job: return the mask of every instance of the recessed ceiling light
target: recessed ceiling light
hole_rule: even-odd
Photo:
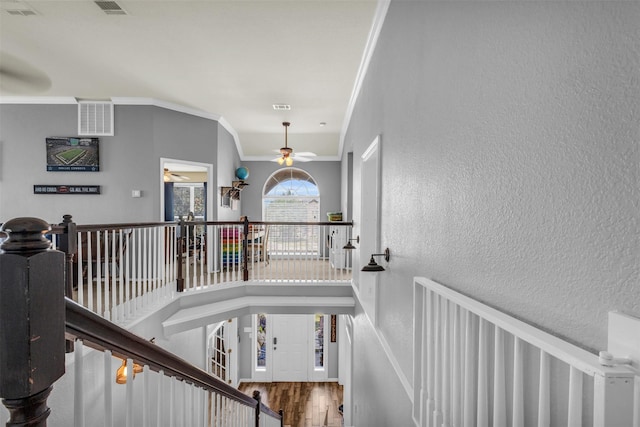
[[[326,122],[321,122],[318,124],[322,127],[326,126]]]

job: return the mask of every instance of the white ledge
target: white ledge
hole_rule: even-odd
[[[352,293],[350,284],[340,285],[318,286],[264,285],[240,284],[236,283],[228,286],[222,286],[203,291],[187,292],[181,295],[179,304],[181,308],[163,321],[162,326],[166,336],[204,326],[230,318],[259,313],[284,314],[314,314],[318,313],[335,314],[348,314],[353,315],[355,311],[355,299]]]

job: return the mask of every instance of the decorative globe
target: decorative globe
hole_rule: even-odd
[[[249,176],[249,171],[247,167],[241,166],[236,169],[236,177],[241,180],[246,180]]]

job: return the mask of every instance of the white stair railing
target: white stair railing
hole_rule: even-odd
[[[115,384],[116,371],[122,362],[121,358],[114,357],[110,351],[99,352],[85,347],[82,340],[75,340],[74,361],[68,363],[68,374],[61,379],[56,387],[66,387],[65,381],[73,381],[73,420],[65,419],[61,414],[63,405],[54,394],[51,401],[53,423],[62,422],[79,427],[98,426],[102,427],[199,426],[254,426],[255,408],[242,404],[224,395],[166,375],[162,370],[156,372],[145,365],[133,379],[129,374],[126,384]],[[134,366],[132,359],[126,359],[127,370],[132,373]]]
[[[67,299],[66,304],[66,337],[74,339],[73,353],[67,355],[67,373],[57,381],[49,404],[52,409],[52,425],[65,425],[81,427],[99,426],[104,427],[196,426],[255,427],[259,416],[261,425],[270,426],[280,425],[282,415],[274,412],[255,399],[246,395],[167,351],[121,328]]]
[[[414,278],[414,375],[413,418],[416,425],[421,427],[442,426],[515,426],[536,425],[540,426],[565,425],[572,427],[594,426],[601,427],[622,427],[634,425],[634,374],[629,368],[607,367],[600,365],[598,356],[425,278]]]

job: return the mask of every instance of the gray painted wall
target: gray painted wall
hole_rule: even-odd
[[[242,196],[236,209],[221,207],[220,187],[225,186],[231,186],[233,181],[237,179],[235,176],[235,171],[241,164],[239,155],[232,135],[220,125],[218,135],[218,155],[219,161],[215,175],[217,176],[218,186],[214,188],[215,193],[215,197],[218,215],[217,219],[221,221],[236,221],[240,218],[242,207]]]
[[[378,324],[405,376],[412,378],[412,276],[426,276],[590,349],[606,349],[607,311],[617,309],[640,318],[639,253],[640,219],[639,166],[640,81],[637,77],[640,11],[638,2],[392,2],[346,136],[345,152],[354,152],[354,235],[360,218],[361,154],[377,135],[382,135],[382,246],[392,249],[388,271],[380,274]],[[397,380],[383,381],[391,367],[361,313],[355,321],[354,374],[355,426],[411,425],[407,396]],[[384,418],[394,413],[391,425]]]
[[[341,162],[320,161],[303,163],[299,162],[294,163],[293,167],[304,170],[314,178],[319,188],[321,197],[320,204],[320,217],[317,221],[327,221],[326,213],[339,211],[341,204],[341,187],[340,180]],[[250,175],[247,181],[250,185],[241,192],[242,206],[242,215],[247,215],[250,220],[262,221],[262,193],[267,179],[275,172],[283,167],[274,162],[264,161],[249,161],[242,164],[249,168]]]
[[[160,220],[161,157],[217,164],[218,122],[152,106],[114,106],[115,135],[111,137],[100,137],[100,172],[46,172],[45,138],[51,136],[77,136],[77,107],[73,105],[18,105],[0,104],[0,138],[2,142],[0,164],[0,221],[20,216],[33,216],[42,218],[52,223],[60,222],[63,214],[70,213],[78,224]],[[33,184],[101,185],[101,195],[33,195]],[[132,189],[142,190],[142,198],[131,198]]]

